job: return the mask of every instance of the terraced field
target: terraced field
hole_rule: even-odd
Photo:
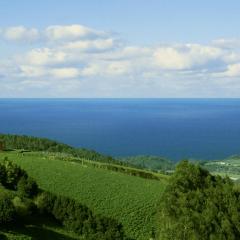
[[[0,153],[0,159],[6,157],[18,164],[27,171],[29,175],[35,178],[42,189],[73,198],[86,205],[92,209],[96,213],[115,218],[122,223],[127,234],[134,239],[146,240],[150,238],[152,229],[154,224],[154,215],[156,211],[159,200],[167,182],[164,178],[160,181],[131,176],[121,173],[93,167],[91,165],[65,161],[57,159],[53,154],[45,155],[38,153],[20,153],[16,151],[14,152],[4,152]]]

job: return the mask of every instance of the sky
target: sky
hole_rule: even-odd
[[[119,1],[103,0],[90,0],[86,1],[72,0],[44,0],[40,1],[20,0],[0,0],[0,98],[66,98],[185,98],[231,98],[240,97],[240,0],[204,0],[200,1],[180,0],[123,0]]]

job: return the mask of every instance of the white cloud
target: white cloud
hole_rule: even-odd
[[[24,41],[28,42],[30,41],[34,41],[39,38],[39,32],[37,29],[33,28],[26,28],[22,26],[16,26],[14,27],[10,27],[2,31],[2,33],[4,37],[6,40],[15,41]]]
[[[55,49],[45,48],[40,48],[38,49],[33,49],[28,52],[23,56],[18,57],[18,61],[20,62],[24,61],[29,64],[34,65],[48,65],[64,63],[66,61],[66,57],[67,55],[65,52],[56,50]]]
[[[6,59],[1,56],[0,65],[0,85],[1,89],[17,89],[21,89],[21,94],[28,96],[31,88],[31,94],[38,93],[37,89],[45,89],[44,96],[70,96],[74,97],[87,96],[91,97],[112,96],[138,97],[145,96],[157,97],[172,96],[176,97],[187,96],[213,96],[216,88],[221,95],[227,87],[229,96],[231,87],[229,83],[234,84],[234,90],[240,87],[236,77],[240,77],[240,50],[236,40],[224,39],[213,41],[208,44],[171,44],[152,46],[140,46],[130,45],[120,40],[111,34],[93,29],[80,25],[71,25],[67,26],[51,26],[41,30],[33,28],[15,27],[3,29],[0,33],[1,38],[10,40],[7,42],[9,49],[16,41],[29,43],[30,40],[35,42],[34,46],[26,44],[21,48],[18,43],[14,48],[16,53]],[[236,96],[236,91],[231,90],[231,96]],[[4,92],[0,91],[0,98]],[[13,90],[11,90],[11,94],[15,94]]]
[[[236,48],[240,48],[240,39],[234,38],[230,39],[226,39],[223,38],[219,39],[213,40],[213,44],[217,46],[217,47],[226,48],[234,49]]]
[[[23,77],[32,78],[37,77],[41,77],[45,75],[46,75],[46,71],[45,68],[36,66],[22,65],[20,67],[19,65],[20,75]]]
[[[187,45],[161,47],[157,48],[155,53],[154,54],[155,59],[156,63],[159,67],[163,69],[174,70],[179,70],[190,69],[196,67],[201,67],[206,64],[214,60],[219,60],[223,54],[222,50],[219,48],[214,47],[210,46],[204,46],[197,44],[185,44]]]
[[[123,75],[131,72],[132,69],[129,61],[119,61],[109,62],[103,61],[105,62],[96,62],[92,64],[89,65],[82,70],[81,74],[84,76],[114,76]]]
[[[75,78],[79,76],[80,76],[80,71],[76,68],[68,67],[70,68],[57,68],[51,69],[50,73],[53,77],[58,78]]]
[[[115,45],[114,39],[110,38],[105,39],[87,40],[85,40],[70,42],[64,45],[63,48],[67,50],[80,51],[90,51],[88,52],[95,51],[100,51],[112,49]]]
[[[227,66],[227,70],[221,74],[220,75],[220,76],[233,77],[240,77],[240,63],[235,63],[237,64],[232,64]]]
[[[74,40],[87,38],[100,37],[107,35],[104,32],[95,30],[81,25],[71,25],[65,26],[58,25],[54,26],[50,26],[46,28],[45,33],[48,39],[52,41],[61,40]]]

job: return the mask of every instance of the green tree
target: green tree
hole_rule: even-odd
[[[0,141],[0,151],[3,151],[5,147],[4,143],[1,139]]]
[[[207,171],[196,165],[192,164],[187,161],[182,161],[176,168],[175,172],[171,178],[168,186],[161,200],[157,231],[158,239],[165,240],[171,239],[180,240],[214,240],[229,239],[234,240],[240,239],[240,206],[239,204],[240,196],[239,192],[235,190],[232,181],[228,178],[222,178],[218,176],[213,176]]]
[[[31,178],[29,177],[24,177],[26,176],[22,177],[21,178],[17,184],[17,188],[19,195],[24,197],[31,198],[37,195],[38,191],[38,186],[36,182]]]
[[[1,192],[0,195],[0,224],[5,224],[9,223],[13,221],[16,215],[15,213],[15,209],[10,195],[3,192]]]

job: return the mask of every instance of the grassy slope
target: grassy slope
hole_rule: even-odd
[[[165,187],[166,181],[149,180],[103,169],[94,168],[88,165],[82,165],[78,163],[73,163],[55,159],[51,157],[45,157],[40,154],[30,154],[26,153],[23,155],[16,152],[2,152],[0,155],[0,160],[5,156],[14,161],[26,170],[30,176],[34,177],[42,188],[59,194],[74,198],[94,210],[94,212],[107,216],[113,217],[123,224],[127,234],[136,239],[140,239],[144,240],[149,239],[153,224],[156,206]]]

